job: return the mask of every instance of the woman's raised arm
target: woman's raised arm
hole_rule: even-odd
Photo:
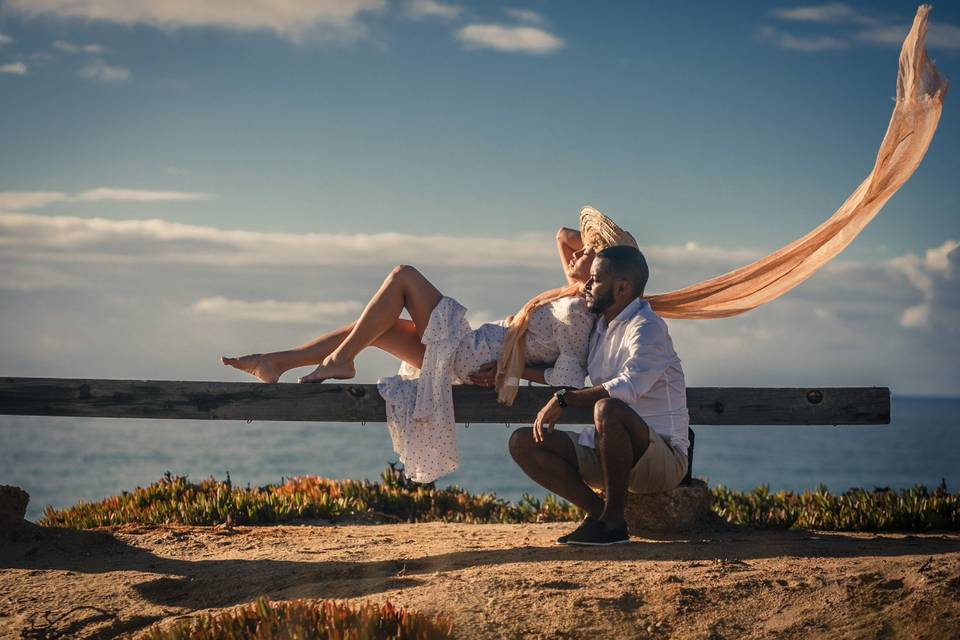
[[[564,274],[569,284],[573,284],[575,281],[571,273],[571,262],[576,252],[583,249],[583,245],[580,232],[577,230],[561,227],[556,236],[558,250]]]

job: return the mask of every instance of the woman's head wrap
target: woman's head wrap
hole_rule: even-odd
[[[636,241],[630,233],[622,229],[609,218],[591,206],[587,205],[581,208],[579,217],[581,238],[585,247],[592,246],[597,251],[613,246],[627,245],[639,249]]]

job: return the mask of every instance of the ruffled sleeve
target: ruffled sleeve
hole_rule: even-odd
[[[596,316],[588,311],[582,298],[577,297],[560,301],[552,309],[554,316],[554,334],[559,354],[553,366],[545,370],[544,375],[547,384],[554,387],[582,387],[587,374],[586,367],[589,340]]]

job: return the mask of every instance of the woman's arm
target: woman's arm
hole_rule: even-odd
[[[583,246],[581,236],[579,231],[567,228],[561,228],[556,235],[557,246],[564,274],[569,284],[573,284],[574,281],[570,273],[570,263],[575,252],[582,250]]]
[[[542,384],[547,384],[545,378],[544,372],[548,367],[548,365],[527,365],[524,370],[522,377],[523,379]]]
[[[481,386],[494,386],[497,369],[497,361],[492,361],[482,365],[475,371],[470,374],[470,379],[473,384]],[[550,365],[529,365],[525,368],[521,378],[542,384],[546,384],[544,372]]]

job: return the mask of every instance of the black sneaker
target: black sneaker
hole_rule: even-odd
[[[626,525],[613,529],[608,528],[606,524],[595,518],[588,522],[586,520],[579,528],[566,537],[565,544],[584,546],[604,546],[629,543],[629,535]]]
[[[567,544],[570,537],[579,532],[589,523],[593,522],[597,522],[598,520],[590,515],[587,515],[581,522],[579,526],[575,530],[571,532],[561,536],[556,540],[556,544]]]

